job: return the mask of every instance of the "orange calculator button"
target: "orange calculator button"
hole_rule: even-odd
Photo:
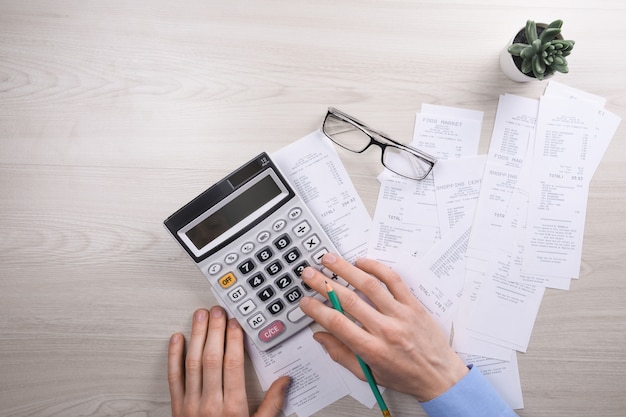
[[[219,280],[219,284],[225,289],[231,286],[236,282],[236,278],[235,277],[232,273],[228,273],[220,278]]]

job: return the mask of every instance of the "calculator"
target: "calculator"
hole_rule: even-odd
[[[347,284],[320,264],[324,254],[337,251],[333,244],[304,202],[266,153],[262,153],[209,188],[164,221],[166,228],[190,256],[209,282],[215,295],[251,338],[260,351],[268,351],[309,325],[313,321],[299,309],[299,300],[306,295],[326,300],[302,281],[300,276],[305,266],[315,267],[331,279]]]

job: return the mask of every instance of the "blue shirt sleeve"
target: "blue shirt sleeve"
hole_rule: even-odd
[[[448,417],[452,416],[465,417],[513,417],[518,416],[503,400],[477,368],[470,365],[468,374],[447,391],[434,399],[420,404],[429,417]]]

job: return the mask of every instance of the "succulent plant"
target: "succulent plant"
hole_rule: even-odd
[[[542,80],[546,76],[552,74],[556,71],[566,74],[569,70],[566,58],[571,52],[575,42],[570,40],[557,39],[561,31],[562,24],[562,20],[556,20],[548,25],[546,28],[538,32],[537,27],[534,21],[528,20],[525,27],[525,35],[527,43],[513,43],[507,50],[512,56],[521,58],[521,71],[526,74],[532,73],[538,80]]]

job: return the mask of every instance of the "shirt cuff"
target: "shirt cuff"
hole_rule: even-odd
[[[516,416],[512,409],[508,406],[476,367],[469,365],[470,370],[464,377],[448,390],[436,398],[420,404],[429,417],[459,416],[468,417],[503,417]]]

